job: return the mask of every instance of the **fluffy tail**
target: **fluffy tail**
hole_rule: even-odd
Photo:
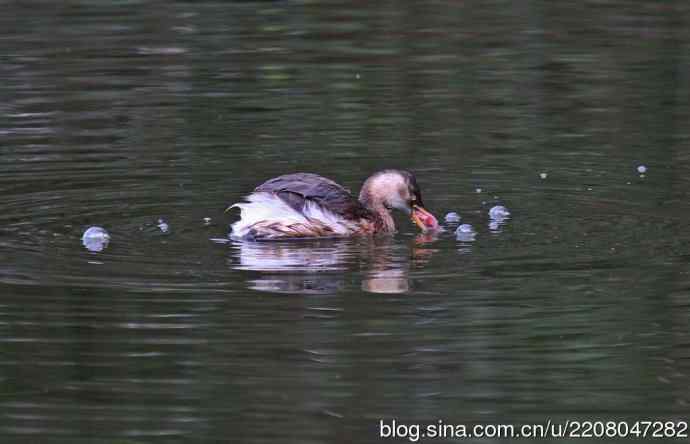
[[[240,220],[233,224],[231,236],[234,239],[261,240],[270,240],[290,238],[323,237],[343,236],[351,233],[354,225],[313,202],[306,201],[302,212],[296,210],[273,193],[259,192],[248,195],[246,203],[238,203],[233,205],[228,209],[237,207],[241,210]]]

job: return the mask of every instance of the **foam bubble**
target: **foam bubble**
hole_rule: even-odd
[[[99,252],[104,250],[108,245],[111,238],[109,234],[104,228],[96,226],[92,226],[87,229],[84,233],[82,237],[82,244],[90,251],[95,252]]]
[[[500,221],[508,218],[511,214],[509,210],[505,207],[500,205],[497,205],[492,207],[489,211],[489,217],[494,220]]]
[[[468,224],[463,224],[457,227],[455,234],[457,240],[466,242],[470,242],[475,240],[477,234],[472,225]]]
[[[157,224],[158,228],[164,233],[168,233],[170,229],[169,225],[162,219],[158,219]]]
[[[449,212],[445,217],[445,221],[448,223],[459,223],[461,219],[461,216],[456,212]]]

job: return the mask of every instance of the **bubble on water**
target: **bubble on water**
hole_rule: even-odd
[[[477,234],[472,225],[468,224],[462,224],[455,230],[456,239],[460,241],[470,242],[475,240]]]
[[[494,220],[498,221],[502,221],[508,218],[510,214],[509,210],[505,207],[500,205],[497,205],[492,207],[489,211],[489,217]]]
[[[82,237],[82,242],[84,246],[90,251],[95,252],[99,252],[104,250],[108,246],[110,239],[110,235],[104,228],[96,226],[92,226],[87,229],[84,233]]]
[[[456,229],[456,233],[470,233],[474,232],[474,229],[471,224],[462,224]]]
[[[449,212],[445,217],[445,221],[448,223],[459,223],[461,219],[461,216],[456,212]]]
[[[546,179],[548,176],[549,175],[545,172],[543,172],[539,174],[539,177],[542,179]]]
[[[157,224],[158,228],[164,233],[168,233],[170,228],[168,224],[162,219],[158,219]]]
[[[644,165],[639,165],[637,168],[638,173],[643,174],[647,172],[647,167]]]

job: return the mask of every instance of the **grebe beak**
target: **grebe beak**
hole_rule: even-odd
[[[413,205],[411,216],[412,221],[424,232],[432,230],[439,230],[439,225],[437,219],[432,214],[422,207],[417,205]]]

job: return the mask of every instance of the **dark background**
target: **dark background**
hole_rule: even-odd
[[[379,418],[418,423],[517,423],[572,419],[688,419],[690,356],[690,158],[689,141],[690,5],[684,1],[599,1],[571,2],[523,1],[325,2],[167,2],[148,1],[0,2],[0,434],[3,443],[20,442],[377,442]],[[415,237],[415,229],[404,219],[394,239],[267,245],[222,243],[235,216],[222,211],[272,175],[303,170],[326,175],[356,190],[369,173],[392,166],[415,170],[428,207],[439,217],[456,210],[478,231],[475,241],[457,241],[450,230],[431,243]],[[93,224],[110,231],[112,242],[102,253],[90,253],[81,244],[81,233]],[[502,226],[490,228],[486,210],[496,203],[507,205],[514,217]],[[158,218],[171,225],[168,234],[157,228]]]

